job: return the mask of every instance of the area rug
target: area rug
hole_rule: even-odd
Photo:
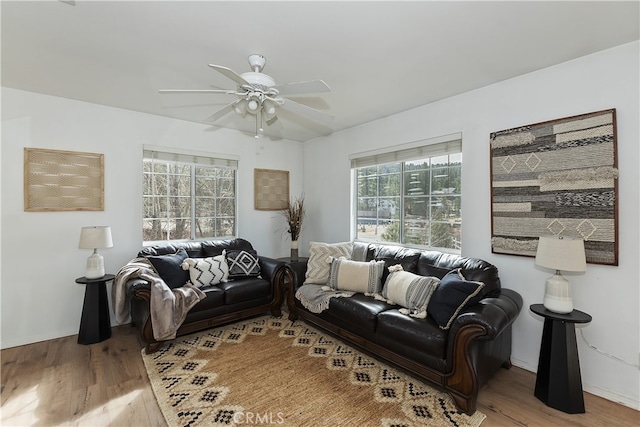
[[[450,397],[401,372],[365,355],[331,336],[300,322],[266,316],[181,337],[151,355],[141,352],[156,399],[169,426],[233,426],[256,425],[301,426],[373,426],[392,427],[443,426],[476,427],[486,418],[479,410],[472,416],[458,413]]]

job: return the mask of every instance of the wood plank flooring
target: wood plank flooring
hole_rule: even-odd
[[[135,329],[125,325],[113,328],[112,338],[97,344],[86,346],[77,344],[77,335],[3,350],[0,355],[2,365],[0,402],[1,406],[0,426],[166,426],[150,386],[140,354],[141,346],[138,341]],[[481,390],[478,409],[488,416],[481,427],[510,426],[640,426],[640,412],[590,394],[585,393],[586,414],[569,415],[546,406],[533,396],[535,374],[515,367],[510,370],[502,370]]]

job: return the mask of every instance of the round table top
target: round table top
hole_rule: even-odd
[[[529,309],[534,313],[549,319],[555,320],[559,320],[568,322],[573,323],[588,323],[592,321],[592,316],[588,314],[578,310],[574,309],[571,313],[563,314],[553,312],[545,308],[543,304],[532,304]]]
[[[89,279],[85,277],[81,277],[76,279],[75,282],[81,284],[85,284],[100,283],[109,281],[114,279],[116,275],[110,274],[105,274],[104,276],[99,278]]]

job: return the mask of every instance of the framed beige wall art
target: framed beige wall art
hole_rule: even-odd
[[[254,169],[254,202],[256,210],[282,210],[287,208],[289,201],[289,171],[265,169]]]
[[[61,211],[104,211],[104,154],[32,148],[24,148],[24,210],[30,212]]]

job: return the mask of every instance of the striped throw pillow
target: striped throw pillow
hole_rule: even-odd
[[[381,279],[384,268],[384,261],[373,261],[366,262],[349,260],[344,257],[332,258],[327,285],[334,289],[356,292],[373,295],[379,293],[381,288]]]
[[[403,270],[400,264],[389,267],[390,274],[387,278],[382,291],[382,296],[389,302],[402,306],[401,312],[417,318],[426,318],[428,304],[440,280],[435,277],[417,275]]]

